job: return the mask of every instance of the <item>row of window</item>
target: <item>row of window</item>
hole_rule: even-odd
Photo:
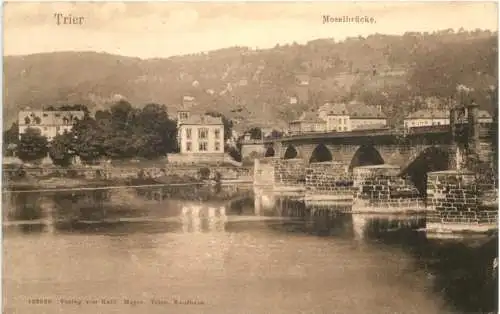
[[[36,116],[32,118],[29,117],[25,117],[24,120],[25,124],[42,124],[42,121],[40,117]],[[65,125],[71,125],[74,123],[71,121],[74,121],[75,122],[79,119],[76,117],[72,120],[69,118],[66,118],[66,117],[62,119],[62,124]]]
[[[198,151],[208,151],[208,142],[199,142],[198,145]],[[192,151],[192,143],[190,142],[186,142],[186,151],[188,151],[188,152]],[[215,146],[214,147],[215,151],[221,151],[221,147],[220,142],[215,142]]]
[[[430,123],[427,121],[419,121],[415,122],[405,122],[406,127],[419,126],[439,125],[441,125],[441,122],[439,121],[434,121],[431,123]]]
[[[201,139],[207,139],[209,130],[208,128],[199,128],[198,131],[198,138]],[[192,129],[190,128],[186,128],[186,139],[192,139]],[[220,129],[215,129],[214,131],[214,135],[215,139],[220,139]]]

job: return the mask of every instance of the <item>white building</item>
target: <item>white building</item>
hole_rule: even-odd
[[[180,154],[185,155],[204,155],[217,154],[224,155],[224,125],[221,117],[214,117],[207,115],[194,115],[187,111],[180,111],[178,114],[178,142],[180,146]]]
[[[348,103],[338,103],[334,104],[328,103],[320,107],[318,111],[318,115],[322,120],[326,121],[326,131],[332,131],[343,132],[356,130],[369,129],[376,129],[385,128],[387,125],[387,119],[380,106],[376,107],[367,105],[363,103],[355,101],[352,101]]]
[[[41,135],[45,136],[50,142],[57,134],[63,134],[65,131],[70,132],[72,129],[75,122],[84,118],[85,114],[83,111],[55,111],[26,110],[18,112],[19,135],[25,133],[28,128],[36,129],[40,131]]]
[[[441,110],[423,109],[412,113],[407,116],[404,120],[404,124],[405,128],[420,127],[438,125],[449,125],[450,121],[450,110]],[[483,110],[478,110],[478,123],[491,123],[493,120],[491,115],[487,111]]]

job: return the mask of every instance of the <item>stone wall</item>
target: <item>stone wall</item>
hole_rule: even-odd
[[[392,212],[425,211],[425,203],[418,191],[408,178],[403,178],[399,176],[399,167],[390,165],[379,165],[375,166],[367,166],[354,168],[353,172],[354,180],[354,184],[357,189],[354,198],[353,211],[368,211],[372,210],[378,212],[383,211]]]
[[[446,229],[452,225],[456,228],[471,229],[492,226],[496,227],[498,216],[497,206],[492,201],[490,205],[486,204],[484,197],[491,194],[492,186],[488,187],[481,183],[477,182],[475,173],[467,171],[459,171],[451,170],[449,171],[444,171],[428,173],[427,187],[428,201],[428,207],[429,211],[427,217],[428,228]]]
[[[310,163],[306,169],[305,176],[306,193],[339,193],[352,192],[353,183],[352,178],[348,171],[348,166],[340,162],[322,162],[318,163]]]
[[[269,158],[262,158],[254,160],[254,171],[253,175],[254,181],[254,185],[261,186],[274,186],[274,160],[278,160],[274,156]]]
[[[274,179],[275,185],[290,186],[305,185],[305,171],[306,167],[303,159],[273,159],[272,163],[274,167]]]
[[[168,163],[177,164],[187,164],[208,163],[221,163],[225,161],[225,153],[194,153],[192,154],[167,154]]]
[[[183,166],[168,164],[162,167],[81,167],[61,168],[57,167],[37,168],[23,168],[27,176],[37,177],[51,175],[63,177],[73,176],[74,177],[83,177],[87,179],[120,179],[137,178],[141,170],[145,177],[157,178],[165,175],[170,176],[189,177],[198,178],[200,173],[200,169],[204,168],[208,169],[210,178],[213,178],[217,172],[221,174],[223,180],[252,180],[253,176],[253,169],[250,167],[225,167],[219,166],[213,167],[209,167],[201,165]],[[16,175],[17,169],[10,169],[2,175],[7,177]]]

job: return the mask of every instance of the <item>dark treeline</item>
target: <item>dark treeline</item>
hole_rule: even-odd
[[[65,106],[66,110],[83,110],[86,114],[82,120],[76,121],[71,131],[56,135],[50,144],[37,128],[29,128],[18,138],[18,126],[15,122],[10,129],[4,132],[4,144],[17,144],[17,156],[24,161],[33,161],[44,157],[48,154],[56,165],[66,166],[70,164],[74,156],[79,156],[84,163],[93,163],[102,158],[113,159],[123,159],[135,157],[147,158],[149,159],[162,156],[177,150],[176,127],[176,122],[169,117],[164,106],[156,104],[149,104],[141,109],[135,108],[126,101],[122,100],[115,104],[108,110],[97,110],[94,118],[90,116],[87,109],[80,106]]]

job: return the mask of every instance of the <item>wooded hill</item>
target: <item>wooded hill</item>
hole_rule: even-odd
[[[18,110],[26,106],[36,109],[51,105],[84,104],[92,110],[107,108],[121,95],[133,104],[141,107],[149,103],[165,104],[171,117],[180,106],[182,95],[196,96],[199,111],[219,111],[234,120],[236,129],[244,129],[254,126],[284,126],[289,119],[297,118],[302,111],[316,108],[326,101],[340,101],[356,99],[372,104],[382,104],[385,112],[390,116],[392,124],[400,123],[405,115],[424,106],[425,97],[447,98],[455,95],[456,85],[463,84],[474,89],[472,95],[482,108],[493,112],[489,86],[497,86],[498,48],[497,32],[476,30],[471,32],[444,30],[431,33],[407,33],[401,36],[376,35],[352,38],[339,42],[329,39],[313,40],[304,45],[293,44],[264,50],[253,50],[243,47],[235,47],[204,53],[159,59],[141,59],[94,52],[62,52],[4,57],[4,127],[9,126],[15,119]],[[290,97],[296,97],[299,102],[290,104]]]

